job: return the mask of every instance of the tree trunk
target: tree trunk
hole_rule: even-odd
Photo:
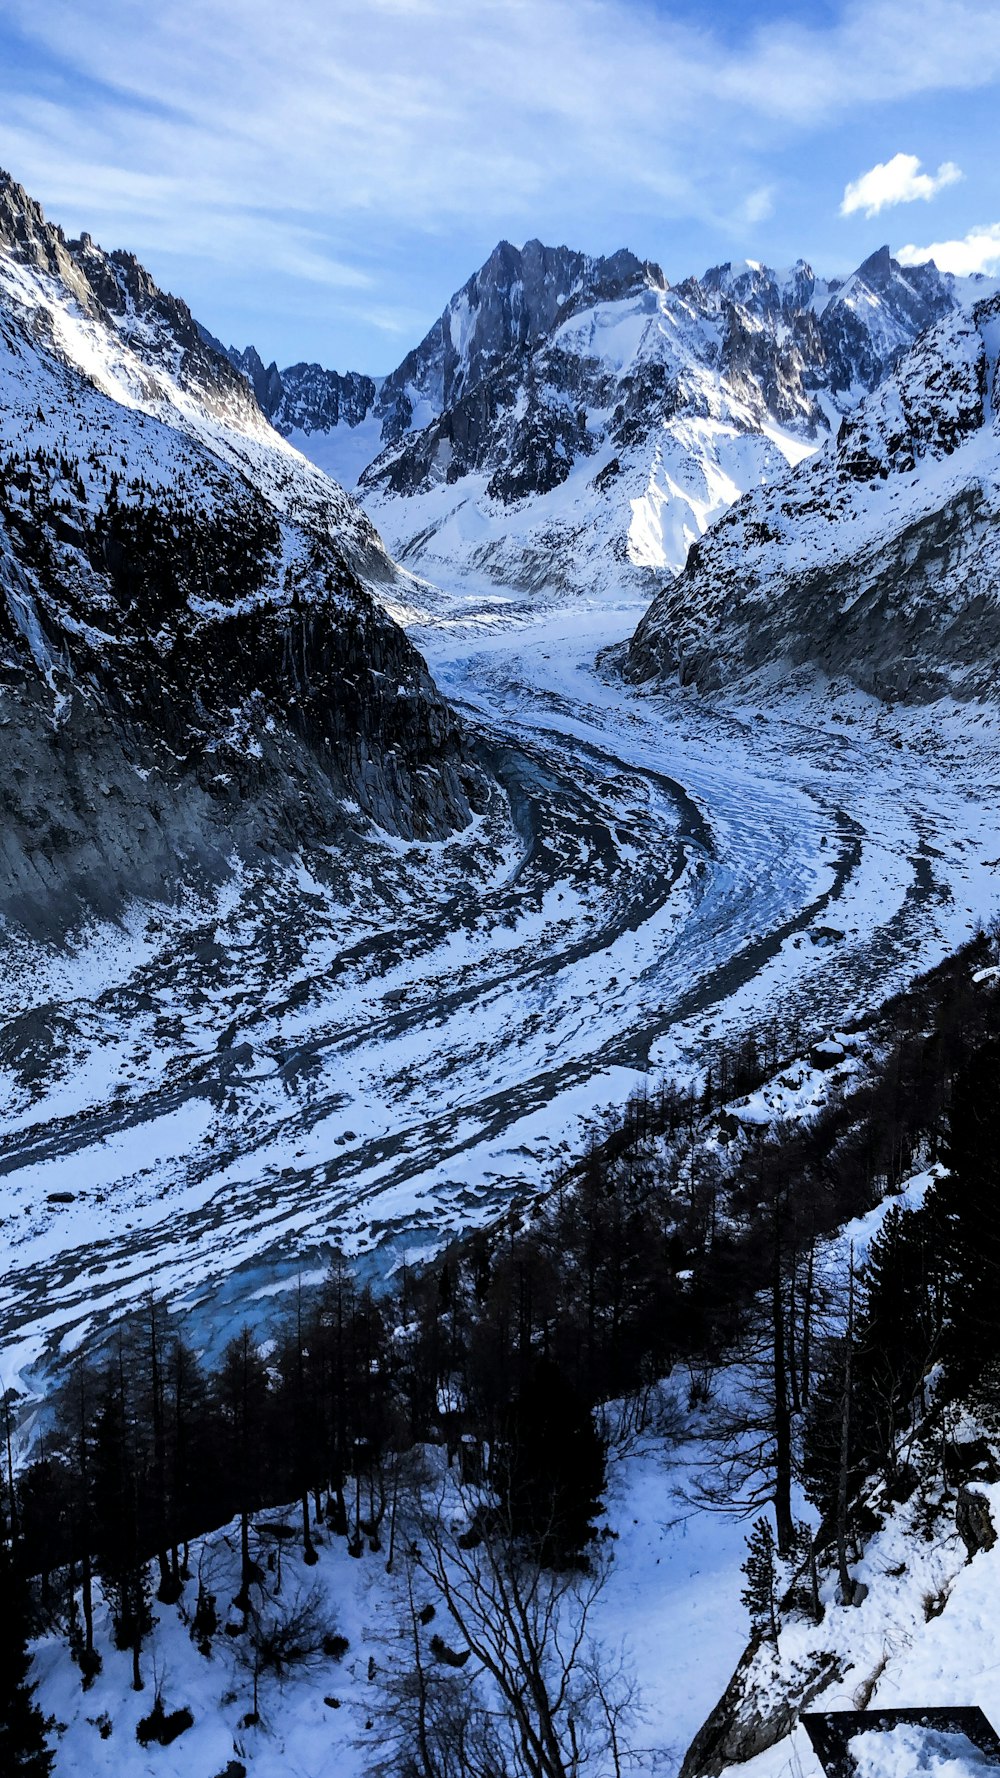
[[[809,1244],[804,1295],[802,1305],[802,1331],[800,1351],[800,1384],[803,1403],[809,1402],[811,1382],[811,1325],[813,1308],[815,1239],[813,1234]]]
[[[773,1199],[772,1304],[775,1461],[775,1477],[774,1498],[778,1551],[783,1556],[788,1555],[794,1540],[794,1526],[791,1502],[792,1471],[791,1416],[789,1404],[786,1359],[786,1333],[782,1281],[779,1195],[776,1191]]]
[[[240,1512],[241,1585],[239,1593],[235,1602],[246,1619],[250,1608],[250,1589],[252,1578],[252,1570],[249,1543],[249,1511],[244,1505]]]
[[[842,1398],[836,1517],[836,1530],[838,1571],[842,1600],[845,1605],[852,1603],[854,1587],[848,1566],[847,1549],[847,1523],[852,1375],[853,1319],[853,1303],[854,1283],[852,1246],[850,1259],[848,1313],[845,1348],[844,1381]]]
[[[309,1499],[308,1490],[304,1489],[302,1495],[303,1556],[305,1564],[309,1566],[315,1565],[319,1559],[311,1538]]]
[[[84,1645],[85,1653],[88,1658],[93,1656],[94,1648],[94,1627],[92,1573],[92,1560],[89,1548],[85,1548],[82,1557],[82,1599],[84,1623]]]
[[[802,1404],[801,1399],[796,1334],[797,1291],[799,1256],[796,1250],[793,1259],[790,1276],[790,1290],[788,1312],[788,1371],[792,1412],[796,1415],[800,1413]]]

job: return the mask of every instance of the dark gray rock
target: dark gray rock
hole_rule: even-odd
[[[284,437],[295,431],[326,432],[340,425],[354,427],[364,420],[375,402],[378,387],[372,378],[352,372],[342,375],[315,364],[297,363],[280,372],[273,361],[266,369],[255,347],[251,346],[242,351],[229,347],[228,357],[248,380],[263,411]]]
[[[86,236],[70,244],[12,180],[0,178],[0,253],[47,271],[55,281],[51,309],[20,306],[15,292],[0,301],[0,912],[39,936],[59,936],[89,914],[115,916],[129,897],[172,898],[181,885],[217,883],[231,872],[234,858],[268,869],[310,849],[320,872],[362,848],[372,823],[403,838],[438,839],[465,825],[485,789],[460,727],[411,644],[358,578],[356,543],[379,540],[345,497],[306,467],[298,484],[277,441],[269,459],[266,426],[244,377],[174,298],[163,295],[131,255],[102,253]],[[204,415],[225,413],[234,455],[241,449],[240,417],[256,447],[246,458],[260,485],[182,428],[106,397],[59,347],[54,317],[61,301],[80,303],[116,353],[118,320],[143,315],[142,362],[184,376]],[[59,1027],[42,1019],[14,1029],[8,1061],[26,1080],[62,1040]],[[163,383],[155,390],[157,412],[172,414]]]
[[[761,1639],[754,1637],[745,1650],[724,1693],[692,1741],[680,1768],[679,1778],[715,1778],[727,1766],[749,1760],[775,1744],[794,1729],[800,1715],[819,1694],[839,1677],[843,1669],[836,1657],[829,1653],[818,1654],[813,1668],[797,1674],[784,1687],[780,1700],[771,1696],[766,1686],[760,1685],[754,1669],[761,1652]]]
[[[986,1495],[963,1486],[959,1490],[956,1506],[956,1528],[966,1548],[968,1562],[980,1551],[990,1551],[998,1539]]]

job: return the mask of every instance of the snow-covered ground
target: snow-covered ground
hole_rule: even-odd
[[[493,875],[481,876],[490,827],[433,849],[385,841],[382,873],[339,910],[305,873],[283,885],[236,882],[213,909],[138,910],[128,932],[94,934],[76,958],[37,958],[34,996],[54,1030],[54,1062],[37,1098],[12,1076],[2,1158],[10,1262],[3,1289],[7,1375],[93,1335],[114,1309],[157,1285],[207,1345],[238,1316],[271,1314],[285,1287],[317,1274],[332,1240],[383,1268],[540,1185],[587,1118],[653,1068],[697,1071],[706,1040],[768,1014],[831,1034],[952,949],[1000,904],[997,725],[980,711],[887,712],[852,693],[759,710],[712,704],[690,693],[638,696],[594,658],[633,627],[635,610],[578,607],[542,618],[492,594],[414,587],[408,621],[444,690],[463,704],[512,789],[517,839],[498,825]],[[350,1650],[263,1690],[261,1727],[245,1728],[250,1679],[224,1633],[207,1660],[188,1635],[195,1581],[179,1607],[157,1607],[144,1694],[130,1692],[129,1660],[99,1631],[105,1670],[88,1694],[55,1637],[38,1648],[39,1702],[57,1721],[55,1778],[106,1773],[216,1776],[237,1758],[253,1778],[350,1778],[371,1768],[386,1669],[399,1645],[399,1600],[379,1554],[354,1561],[331,1539],[310,1572],[286,1549],[283,1594],[318,1585]],[[594,1626],[608,1647],[626,1641],[645,1704],[635,1735],[647,1770],[671,1775],[742,1654],[748,1627],[739,1599],[746,1524],[695,1505],[691,1483],[705,1457],[695,1421],[686,1440],[651,1432],[610,1463],[606,1502],[615,1558]],[[998,1720],[990,1610],[997,1552],[965,1566],[952,1515],[941,1513],[932,1540],[916,1539],[902,1508],[857,1569],[872,1591],[856,1612],[828,1603],[821,1636],[852,1662],[820,1707],[845,1707],[887,1654],[872,1703],[978,1703]],[[746,1100],[743,1121],[796,1114],[829,1088],[832,1074],[801,1064]],[[189,1706],[196,1723],[170,1747],[139,1750],[134,1723],[151,1707],[154,1678],[169,1709]],[[747,1778],[821,1778],[803,1730],[738,1771]],[[205,1563],[223,1614],[236,1587],[233,1532],[210,1538]],[[808,1658],[818,1632],[792,1624],[787,1658]],[[841,1233],[862,1253],[881,1211]],[[925,1621],[923,1596],[946,1591],[945,1614]]]
[[[386,1548],[351,1559],[344,1541],[317,1527],[318,1565],[303,1567],[293,1509],[261,1515],[252,1546],[265,1571],[263,1607],[277,1612],[315,1593],[324,1625],[350,1642],[342,1658],[318,1654],[285,1677],[261,1679],[259,1725],[246,1725],[253,1690],[244,1637],[224,1632],[241,1621],[231,1603],[239,1581],[239,1532],[235,1523],[191,1546],[191,1575],[178,1606],[154,1604],[154,1628],[143,1653],[144,1691],[131,1690],[131,1656],[115,1649],[107,1609],[98,1608],[96,1640],[104,1670],[86,1693],[60,1634],[37,1642],[33,1672],[41,1707],[54,1720],[55,1778],[215,1778],[237,1759],[251,1778],[362,1778],[386,1750],[385,1682],[406,1663],[409,1647],[403,1577],[386,1573]],[[610,1658],[623,1649],[640,1707],[629,1737],[645,1774],[674,1778],[687,1747],[720,1696],[745,1647],[750,1627],[740,1599],[747,1522],[697,1504],[696,1480],[712,1459],[680,1373],[664,1393],[668,1432],[656,1425],[610,1460],[601,1522],[612,1532],[610,1567],[589,1627]],[[890,1516],[852,1570],[870,1589],[860,1608],[838,1606],[832,1579],[822,1582],[823,1621],[784,1620],[779,1655],[756,1697],[780,1701],[823,1658],[836,1657],[840,1672],[814,1702],[818,1710],[853,1710],[871,1687],[870,1708],[979,1705],[994,1724],[1000,1721],[1000,1642],[995,1611],[1000,1545],[968,1562],[954,1526],[954,1497],[932,1481]],[[855,1747],[869,1778],[895,1778],[926,1770],[940,1778],[964,1778],[979,1766],[961,1762],[969,1750],[899,1732],[889,1742]],[[726,1778],[824,1778],[805,1730],[799,1726],[766,1752],[726,1771]],[[168,1748],[139,1749],[134,1732],[160,1690],[166,1710],[190,1709],[193,1726]],[[217,1603],[220,1628],[207,1657],[190,1635],[199,1572]],[[999,1484],[984,1487],[994,1518],[1000,1518]],[[449,1640],[449,1621],[440,1606],[431,1628]],[[854,1235],[870,1238],[871,1218]]]
[[[382,1270],[539,1188],[599,1107],[622,1100],[647,1070],[698,1071],[706,1040],[769,1015],[817,1032],[838,1027],[944,956],[1000,905],[999,738],[994,717],[961,709],[890,713],[855,694],[758,709],[712,704],[684,691],[654,699],[626,688],[594,656],[634,628],[636,609],[575,606],[541,618],[489,594],[427,592],[414,583],[408,623],[445,692],[463,705],[511,794],[516,826],[488,823],[443,846],[376,845],[345,907],[303,869],[282,880],[237,879],[212,907],[136,908],[127,928],[84,935],[75,954],[43,953],[8,934],[4,947],[5,1020],[0,1196],[6,1259],[0,1297],[4,1381],[31,1385],[30,1371],[96,1334],[117,1308],[157,1289],[207,1343],[246,1312],[266,1318],[284,1287],[321,1268],[333,1242]]]
[[[818,1711],[979,1707],[994,1727],[1000,1722],[1000,1646],[994,1601],[1000,1576],[1000,1544],[967,1560],[965,1548],[955,1529],[955,1494],[939,1482],[922,1489],[894,1512],[851,1570],[870,1590],[858,1608],[837,1605],[832,1581],[823,1586],[824,1618],[819,1626],[793,1621],[783,1627],[774,1677],[774,1695],[780,1696],[792,1673],[813,1670],[817,1655],[832,1655],[838,1660],[839,1676],[814,1700]],[[969,1750],[938,1745],[897,1729],[887,1743],[868,1732],[861,1747],[853,1746],[865,1778],[893,1778],[931,1772],[954,1778],[968,1778],[981,1767]],[[803,1727],[799,1726],[765,1752],[725,1771],[732,1778],[823,1778],[823,1768]],[[988,1501],[994,1524],[1000,1517],[1000,1484],[973,1484]]]
[[[235,1523],[191,1546],[190,1578],[178,1606],[154,1604],[155,1627],[143,1653],[144,1691],[131,1691],[131,1655],[115,1649],[107,1611],[99,1606],[96,1639],[104,1670],[86,1693],[61,1635],[50,1635],[38,1643],[32,1677],[39,1682],[38,1703],[56,1721],[54,1778],[147,1778],[216,1778],[233,1758],[244,1764],[249,1778],[360,1778],[386,1750],[384,1681],[405,1663],[409,1649],[403,1575],[386,1573],[386,1549],[352,1559],[343,1540],[317,1530],[319,1564],[307,1569],[292,1535],[280,1550],[270,1527],[297,1524],[293,1511],[263,1514],[253,1548],[265,1571],[266,1609],[281,1609],[315,1593],[324,1624],[351,1644],[341,1660],[319,1655],[279,1681],[267,1676],[261,1681],[259,1726],[242,1726],[253,1699],[244,1637],[225,1635],[224,1625],[242,1621],[230,1603],[239,1586],[239,1530]],[[676,1449],[652,1432],[610,1465],[604,1521],[614,1534],[609,1572],[592,1620],[593,1636],[608,1653],[622,1649],[641,1693],[641,1711],[630,1733],[646,1773],[671,1775],[742,1651],[748,1626],[738,1600],[745,1525],[691,1508],[682,1494],[692,1466],[705,1456],[694,1434]],[[189,1708],[195,1724],[170,1746],[143,1751],[135,1740],[135,1726],[150,1710],[158,1686],[167,1711]],[[220,1628],[209,1657],[200,1652],[190,1634],[199,1568],[217,1603]],[[425,1634],[457,1635],[439,1603],[436,1619]]]

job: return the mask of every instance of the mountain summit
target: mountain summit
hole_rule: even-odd
[[[682,567],[692,542],[746,489],[773,481],[818,446],[921,332],[966,303],[965,288],[932,266],[903,268],[883,246],[845,280],[822,281],[804,260],[781,272],[752,261],[722,264],[670,288],[658,266],[624,250],[602,260],[532,241],[520,250],[503,241],[450,302],[423,342],[383,381],[323,370],[319,365],[265,366],[253,348],[231,353],[279,431],[359,493],[399,559],[437,578],[469,571],[524,589],[641,590]]]
[[[995,695],[1000,661],[1000,409],[997,361],[1000,344],[1000,294],[967,311],[952,312],[914,343],[883,381],[841,425],[835,441],[775,488],[755,490],[733,506],[689,557],[684,573],[655,599],[629,648],[628,670],[638,681],[676,676],[705,688],[744,683],[749,672],[786,675],[792,666],[848,677],[868,692],[893,701]]]

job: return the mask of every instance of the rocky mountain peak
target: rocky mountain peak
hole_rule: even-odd
[[[0,913],[57,934],[91,911],[114,913],[128,896],[160,896],[182,883],[214,884],[228,875],[234,854],[267,873],[308,844],[328,860],[331,843],[353,846],[371,823],[407,837],[441,837],[466,824],[479,775],[467,760],[458,722],[438,695],[420,658],[360,578],[389,579],[392,569],[369,522],[339,488],[282,442],[264,421],[248,383],[182,301],[163,292],[132,253],[103,251],[88,234],[69,242],[14,181],[0,184],[0,669],[8,707],[0,748],[4,847],[0,867]]]
[[[692,282],[702,301],[733,302],[753,313],[771,317],[804,309],[812,299],[817,283],[812,267],[800,258],[793,266],[783,271],[777,271],[757,261],[726,262],[710,268],[701,278]]]
[[[10,174],[0,171],[0,245],[14,262],[55,279],[89,319],[127,334],[130,351],[153,368],[169,366],[181,387],[197,393],[213,410],[250,419],[255,406],[243,378],[238,376],[223,349],[196,322],[186,302],[162,290],[135,255],[125,250],[105,251],[87,231],[69,241],[60,226],[48,222],[41,207]]]
[[[866,283],[872,288],[886,288],[898,267],[892,258],[888,244],[884,244],[863,261],[855,276]]]
[[[276,362],[272,360],[266,368],[257,350],[251,345],[242,351],[232,346],[227,353],[231,363],[245,375],[252,387],[258,402],[263,411],[270,416],[277,409],[283,394],[283,386]]]
[[[519,247],[503,239],[449,302],[421,342],[381,381],[302,364],[277,372],[252,351],[231,354],[279,430],[350,487],[357,487],[397,557],[432,575],[462,564],[513,585],[549,585],[572,564],[575,578],[633,584],[647,569],[678,571],[693,543],[741,489],[768,481],[823,443],[831,426],[877,383],[923,330],[969,303],[968,292],[931,265],[904,268],[882,246],[846,279],[824,281],[804,258],[778,270],[756,260],[726,261],[671,287],[659,266],[625,248],[603,258],[531,238]],[[514,508],[527,516],[511,529]]]
[[[869,694],[893,700],[995,696],[1000,653],[996,590],[1000,580],[1000,446],[987,399],[993,360],[1000,344],[1000,296],[966,309],[955,308],[913,342],[878,385],[845,417],[835,440],[774,487],[754,489],[733,505],[691,552],[682,575],[655,598],[630,645],[627,669],[637,680],[675,674],[705,689],[745,681],[749,671],[772,678],[792,666],[850,678]],[[895,286],[900,269],[891,261],[888,275]]]

